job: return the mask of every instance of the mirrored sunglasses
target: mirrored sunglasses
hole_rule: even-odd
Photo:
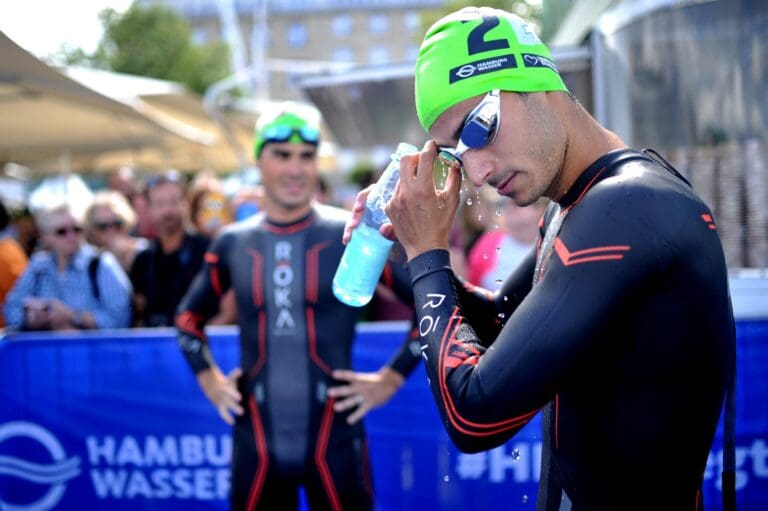
[[[303,126],[299,128],[284,125],[270,126],[264,130],[263,137],[265,143],[270,142],[277,143],[289,141],[294,135],[298,135],[303,142],[316,145],[319,141],[319,130],[309,126]]]
[[[500,89],[494,89],[486,94],[479,104],[468,114],[463,123],[460,131],[458,145],[454,148],[443,146],[439,147],[438,158],[447,165],[460,167],[464,166],[461,156],[469,150],[485,147],[494,141],[497,133],[501,115],[500,100]]]

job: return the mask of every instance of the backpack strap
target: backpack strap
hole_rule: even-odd
[[[97,301],[100,301],[100,292],[97,279],[97,274],[102,252],[98,251],[91,259],[88,264],[88,274],[90,281],[93,295]]]

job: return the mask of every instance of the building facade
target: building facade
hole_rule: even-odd
[[[201,43],[222,40],[228,41],[233,50],[233,70],[254,64],[269,85],[268,90],[260,90],[272,99],[304,99],[294,80],[297,76],[319,71],[356,65],[378,65],[414,62],[425,27],[423,20],[427,11],[443,6],[444,0],[139,0],[138,5],[164,5],[178,12],[192,24],[196,41]]]

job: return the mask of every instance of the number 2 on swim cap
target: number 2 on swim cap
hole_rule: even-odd
[[[472,55],[489,51],[511,48],[507,39],[496,39],[485,41],[485,34],[500,24],[499,16],[483,16],[482,23],[473,29],[470,33],[467,40],[468,48],[468,55]]]

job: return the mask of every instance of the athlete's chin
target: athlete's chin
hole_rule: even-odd
[[[295,192],[289,192],[283,195],[280,201],[285,208],[292,209],[297,209],[305,206],[311,202],[311,195],[307,191]]]

